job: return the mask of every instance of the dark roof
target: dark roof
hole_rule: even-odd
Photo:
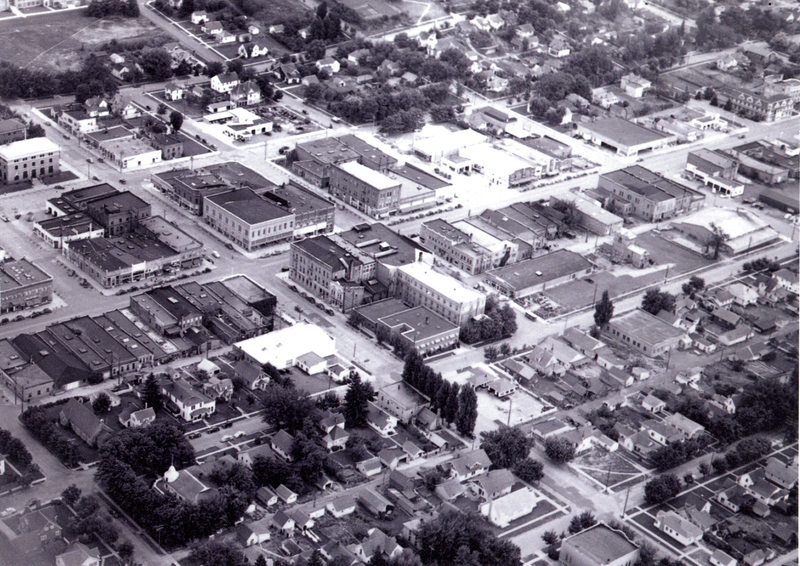
[[[343,267],[342,263],[349,254],[346,250],[325,236],[310,238],[293,243],[292,245],[301,249],[313,257],[318,261],[333,268]]]
[[[26,358],[31,360],[53,380],[57,388],[61,388],[68,384],[89,379],[93,372],[75,356],[67,351],[50,337],[46,342],[41,335],[21,334],[12,339],[12,343]]]
[[[361,225],[338,235],[343,239],[357,247],[360,251],[380,261],[380,263],[396,266],[413,263],[416,259],[417,251],[427,251],[414,241],[394,231],[382,223],[375,223],[370,225]]]
[[[26,126],[23,123],[16,119],[4,119],[0,121],[0,133],[4,133],[11,132],[19,130],[24,130]]]
[[[594,122],[587,123],[580,125],[585,129],[627,146],[633,146],[656,141],[665,138],[669,136],[633,123],[618,117],[610,117]]]
[[[248,224],[252,225],[284,217],[291,216],[290,212],[259,196],[250,189],[240,189],[205,197],[209,201],[213,202],[225,210]]]
[[[297,185],[291,181],[279,187],[271,188],[261,196],[267,199],[271,200],[293,211],[298,216],[305,213],[335,208],[335,204]],[[313,164],[317,163],[313,161],[309,162]]]
[[[399,166],[392,167],[393,172],[424,187],[432,190],[436,190],[450,186],[450,183],[409,163]]]
[[[59,414],[65,415],[73,429],[77,432],[79,432],[84,436],[92,438],[99,434],[105,427],[101,420],[95,416],[92,410],[75,398],[71,398],[64,406]]]
[[[612,529],[601,523],[579,533],[567,538],[562,545],[567,545],[576,549],[593,560],[593,564],[603,565],[614,561],[636,550],[637,546],[630,541],[620,532]]]
[[[534,285],[540,284],[572,274],[580,273],[592,268],[593,264],[582,256],[568,250],[562,249],[539,257],[489,271],[489,274],[508,283],[518,291]],[[536,275],[537,271],[543,275]]]

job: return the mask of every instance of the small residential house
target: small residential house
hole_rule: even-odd
[[[738,566],[738,561],[721,550],[716,549],[709,558],[709,562],[714,566]]]
[[[353,496],[349,495],[342,495],[326,504],[326,509],[330,512],[332,516],[338,519],[355,512],[356,502]]]
[[[127,428],[137,428],[149,425],[155,420],[156,415],[152,407],[148,407],[144,409],[137,409],[136,405],[131,404],[122,410],[118,418],[121,425]]]
[[[447,463],[452,471],[452,476],[462,481],[470,479],[487,472],[491,466],[491,462],[486,453],[483,449],[477,449],[460,455]]]
[[[559,58],[568,57],[571,51],[571,47],[567,39],[560,35],[555,35],[548,46],[548,52],[551,57]]]
[[[517,479],[512,472],[506,469],[496,469],[477,477],[470,482],[470,489],[480,497],[487,501],[495,499],[510,493]]]
[[[211,89],[219,93],[229,93],[241,82],[237,73],[222,73],[212,77],[210,85]]]
[[[389,414],[372,403],[370,403],[367,418],[368,425],[377,431],[382,436],[386,437],[395,434],[397,423],[397,418]]]
[[[281,483],[275,491],[278,496],[280,500],[289,505],[293,504],[297,501],[298,495],[291,490],[287,487]]]
[[[224,28],[220,21],[208,21],[203,23],[201,29],[205,33],[215,36],[219,36],[224,33]]]
[[[102,566],[102,559],[99,552],[79,542],[75,542],[63,553],[56,556],[55,562],[56,566]]]
[[[379,457],[375,456],[371,456],[356,463],[356,469],[365,476],[369,478],[380,473],[382,469],[382,465]]]
[[[658,511],[654,526],[685,546],[695,543],[701,539],[703,535],[703,530],[678,514],[674,511]]]
[[[294,533],[295,527],[295,520],[282,510],[276,513],[271,519],[271,523],[276,529],[285,534],[290,536]]]
[[[258,502],[267,507],[269,507],[277,504],[279,499],[276,493],[272,490],[266,486],[262,486],[257,490],[256,494],[256,498]]]
[[[294,445],[294,437],[284,430],[280,430],[271,438],[271,446],[274,451],[285,460],[288,462],[292,461],[293,457],[292,453]]]
[[[257,366],[245,360],[241,360],[233,366],[235,376],[243,380],[247,389],[252,391],[265,389],[269,383],[269,377]]]
[[[733,304],[743,307],[756,304],[759,297],[757,290],[749,286],[739,282],[732,284],[728,287],[729,292],[734,296]]]
[[[666,402],[658,398],[651,394],[648,394],[642,402],[642,408],[648,412],[655,413],[662,410],[666,408]]]
[[[236,536],[238,541],[246,548],[252,546],[257,545],[270,540],[270,534],[268,524],[261,522],[254,522],[250,523],[241,523],[235,527]]]
[[[239,46],[238,53],[240,57],[245,59],[266,56],[269,51],[267,47],[257,42],[252,42],[248,43],[244,43]]]
[[[784,489],[790,490],[797,484],[798,478],[798,468],[795,462],[787,464],[774,457],[770,457],[764,469],[766,479],[779,486]]]
[[[640,98],[643,96],[645,91],[651,88],[652,84],[650,81],[632,73],[624,75],[621,79],[621,89],[624,90],[627,95],[636,98]]]
[[[209,21],[208,14],[204,11],[196,11],[191,14],[191,20],[192,24],[197,25],[203,24]]]
[[[165,86],[164,95],[167,101],[171,101],[183,99],[186,95],[186,91],[185,87],[173,81],[169,81]]]
[[[331,74],[335,74],[339,72],[340,68],[340,63],[335,59],[331,57],[326,57],[315,62],[315,64],[317,69],[321,71],[323,70],[328,72]]]

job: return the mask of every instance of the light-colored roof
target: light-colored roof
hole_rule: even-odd
[[[60,147],[46,137],[30,138],[31,139],[17,141],[0,147],[0,157],[9,160],[17,159],[27,156],[37,154],[60,151]]]
[[[387,189],[398,186],[400,183],[379,172],[364,166],[357,162],[353,161],[340,164],[338,167],[362,181],[380,190]]]
[[[483,298],[482,294],[466,287],[453,278],[439,273],[432,270],[428,265],[421,262],[414,263],[400,267],[399,270],[434,290],[436,292],[457,303],[466,303],[475,301],[479,301]]]
[[[301,323],[270,333],[236,343],[235,346],[259,364],[271,363],[280,370],[287,366],[286,361],[293,360],[309,351],[313,351],[323,357],[335,354],[335,339],[319,327],[311,324]]]

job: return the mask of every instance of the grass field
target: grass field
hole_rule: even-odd
[[[156,43],[162,37],[157,29],[143,19],[126,19],[112,18],[100,20],[86,17],[83,10],[69,10],[24,19],[0,20],[0,46],[4,46],[3,54],[0,58],[18,65],[47,70],[60,71],[77,68],[88,54],[113,37],[119,40],[142,39],[153,39]],[[168,39],[163,35],[163,42]]]

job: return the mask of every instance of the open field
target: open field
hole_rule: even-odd
[[[143,19],[131,19],[111,18],[100,20],[86,17],[83,11],[71,10],[24,19],[0,20],[0,45],[14,45],[14,49],[5,49],[2,58],[17,65],[47,70],[60,71],[78,68],[85,57],[93,50],[113,37],[120,41],[136,39],[152,39],[156,45],[162,36],[160,32]],[[168,39],[163,35],[163,42]]]
[[[385,0],[342,0],[341,4],[354,10],[366,23],[384,17],[390,17],[400,15],[405,12],[401,9]]]

